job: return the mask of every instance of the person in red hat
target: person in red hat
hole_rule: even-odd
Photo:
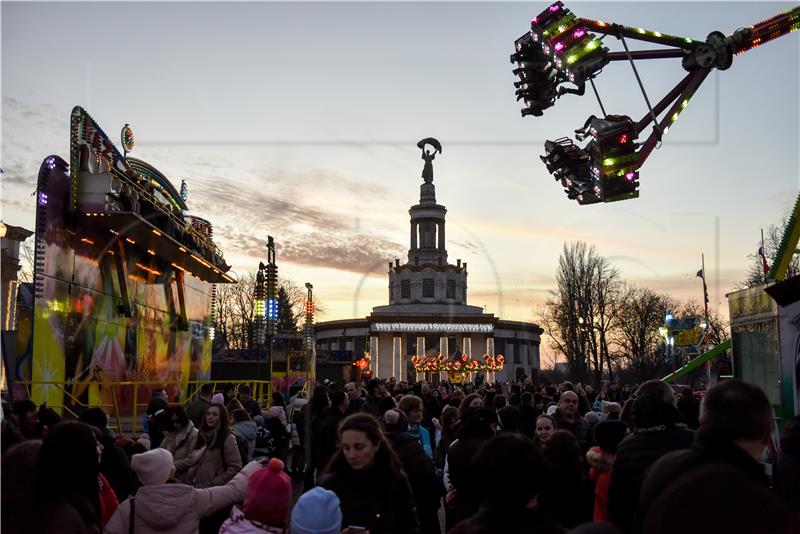
[[[265,469],[258,470],[250,477],[247,488],[247,493],[242,507],[234,506],[231,512],[231,517],[224,522],[220,530],[220,534],[284,534],[292,498],[292,487],[290,478],[284,471],[284,464],[280,459],[272,458],[268,463]]]

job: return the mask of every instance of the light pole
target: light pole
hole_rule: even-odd
[[[309,392],[310,394],[312,385],[315,380],[316,368],[315,334],[313,325],[314,315],[313,286],[310,282],[304,285],[307,289],[306,312],[306,319],[304,327],[304,346],[306,361],[308,362],[307,373],[307,381],[309,385]]]

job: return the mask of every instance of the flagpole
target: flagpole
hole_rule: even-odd
[[[706,327],[704,335],[702,350],[704,353],[708,348],[708,342],[711,330],[711,326],[709,321],[708,304],[708,295],[705,274],[704,253],[701,253],[701,267],[703,288],[704,312],[704,318]],[[707,380],[710,387],[711,380],[711,363],[710,360],[706,362],[706,366]]]
[[[761,247],[762,267],[766,262],[766,250],[764,247],[764,238],[763,227],[761,230]],[[763,278],[763,283],[765,283],[766,285],[767,279],[767,271],[763,269],[761,270],[764,271]]]

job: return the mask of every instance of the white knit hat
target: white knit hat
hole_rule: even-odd
[[[224,405],[225,403],[225,398],[223,394],[221,393],[217,393],[212,396],[211,403],[209,404],[214,405],[216,404],[220,405]]]
[[[140,482],[144,485],[158,485],[165,484],[172,474],[173,470],[173,456],[168,450],[161,448],[156,448],[146,452],[134,455],[131,459],[131,468],[136,474]]]

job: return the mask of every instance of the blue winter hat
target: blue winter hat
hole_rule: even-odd
[[[291,514],[291,534],[341,534],[342,515],[339,498],[334,492],[318,486],[301,495],[294,507]]]

